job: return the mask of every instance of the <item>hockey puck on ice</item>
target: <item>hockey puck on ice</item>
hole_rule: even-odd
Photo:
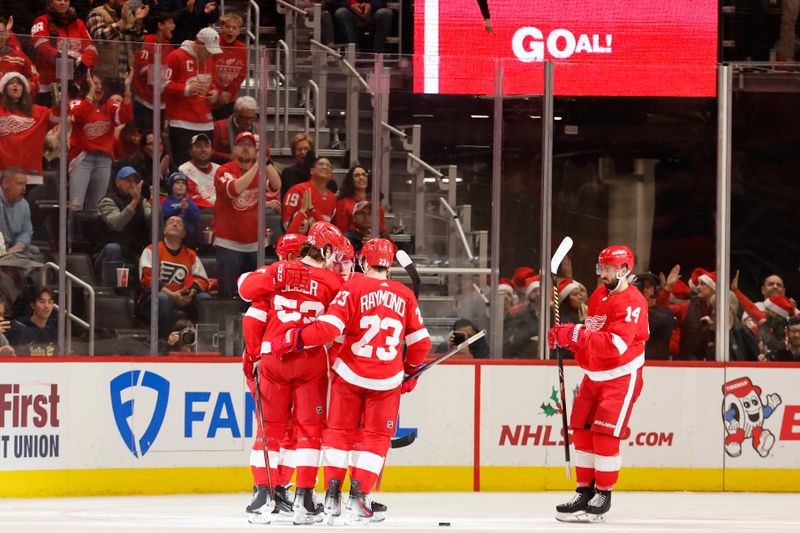
[[[440,522],[439,521],[438,526],[449,526],[451,525],[450,522]]]

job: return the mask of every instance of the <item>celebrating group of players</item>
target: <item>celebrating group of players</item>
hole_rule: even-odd
[[[259,404],[260,421],[250,460],[254,481],[253,499],[246,509],[251,523],[268,523],[274,518],[290,519],[294,524],[333,523],[342,515],[341,491],[344,478],[350,470],[350,492],[343,519],[349,525],[383,520],[386,507],[371,500],[370,494],[380,474],[395,430],[401,394],[413,390],[416,379],[403,380],[421,366],[432,345],[413,293],[403,284],[387,279],[396,249],[388,239],[372,239],[364,245],[359,260],[363,274],[353,272],[355,256],[352,245],[334,225],[320,221],[311,227],[307,237],[288,233],[276,244],[279,261],[239,277],[239,296],[252,303],[243,320],[245,343],[244,370],[249,388]],[[316,503],[314,493],[319,465],[323,465],[326,491],[324,505]],[[296,489],[293,499],[288,484],[296,470]]]

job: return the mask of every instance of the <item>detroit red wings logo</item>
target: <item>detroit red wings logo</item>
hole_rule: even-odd
[[[97,139],[111,130],[111,123],[108,121],[98,121],[85,124],[82,128],[84,132],[88,139]]]
[[[587,316],[585,320],[585,326],[589,331],[596,332],[602,329],[607,319],[607,315],[596,315],[594,316]]]
[[[31,128],[35,123],[35,119],[32,117],[27,117],[16,115],[8,115],[0,117],[0,135],[6,135],[23,133]]]

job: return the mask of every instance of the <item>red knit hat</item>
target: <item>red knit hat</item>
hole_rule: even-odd
[[[525,279],[525,293],[527,297],[530,293],[534,290],[540,287],[540,275],[535,275]]]
[[[691,291],[689,287],[682,280],[678,279],[673,286],[669,298],[670,302],[676,304],[681,303],[687,301],[691,299]]]
[[[535,275],[535,269],[528,267],[517,267],[512,277],[513,284],[515,287],[522,288],[526,286],[526,280],[531,277]]]
[[[783,295],[774,295],[767,299],[764,303],[765,308],[786,319],[795,314],[795,308],[790,299]]]
[[[558,285],[558,294],[560,300],[565,300],[573,290],[579,289],[580,284],[569,278],[564,278]]]

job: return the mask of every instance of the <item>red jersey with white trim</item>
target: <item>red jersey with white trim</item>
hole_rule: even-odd
[[[145,35],[143,41],[143,45],[136,53],[134,59],[134,70],[135,70],[133,82],[135,99],[147,107],[152,109],[153,99],[153,88],[148,79],[149,72],[154,62],[157,48],[161,49],[161,62],[162,66],[161,75],[162,80],[165,79],[167,58],[175,49],[168,41],[164,42],[159,42],[155,34]],[[165,107],[163,99],[161,105],[162,110]]]
[[[578,363],[587,373],[588,378],[594,381],[603,381],[624,375],[644,365],[645,342],[649,339],[648,303],[636,287],[630,285],[623,291],[610,294],[605,286],[601,285],[594,291],[589,300],[587,314],[584,327],[585,332],[575,356]]]
[[[18,72],[27,79],[31,95],[34,99],[39,91],[39,82],[40,78],[38,72],[28,56],[19,49],[14,48],[9,45],[5,49],[5,53],[0,56],[0,77],[9,72]]]
[[[234,102],[236,98],[247,73],[247,48],[241,41],[235,40],[230,45],[221,41],[222,54],[212,56],[214,81],[215,85],[222,91],[228,92],[231,97],[231,102]]]
[[[317,319],[325,310],[336,295],[342,285],[342,276],[323,268],[309,267],[309,282],[306,290],[290,286],[275,290],[271,285],[277,269],[288,261],[280,261],[239,277],[239,294],[243,299],[254,302],[269,302],[265,328],[260,352],[264,354],[271,353],[270,339],[281,335],[291,328],[306,327]],[[324,355],[324,347],[319,346],[304,351],[312,353],[318,352]],[[284,357],[291,357],[290,353]]]
[[[83,152],[101,152],[114,159],[114,130],[116,126],[127,123],[133,119],[133,110],[131,104],[115,104],[112,100],[108,100],[98,108],[86,99],[74,99],[69,104],[69,114],[73,121],[72,132],[70,136],[70,147],[68,156],[70,161]]]
[[[214,204],[214,224],[215,244],[239,251],[255,251],[257,246],[258,232],[258,198],[259,176],[254,177],[248,188],[240,194],[236,192],[234,182],[247,171],[242,170],[237,161],[231,161],[218,168],[215,179],[216,200]],[[280,191],[271,191],[267,180],[266,189],[266,200],[276,199]]]
[[[0,169],[15,167],[22,169],[27,174],[43,175],[42,154],[47,132],[56,124],[58,119],[54,118],[50,108],[34,105],[32,116],[7,111],[5,107],[0,106]]]
[[[169,126],[199,131],[213,131],[213,119],[210,107],[203,93],[191,97],[188,93],[188,84],[193,81],[201,81],[208,86],[208,90],[217,89],[213,85],[213,63],[210,59],[199,63],[192,49],[192,41],[185,41],[182,46],[167,55],[164,94],[166,120]]]
[[[306,190],[310,190],[314,212],[309,212],[310,222],[310,226],[319,221],[332,222],[336,211],[337,200],[335,194],[327,189],[325,195],[319,192],[310,181],[296,184],[288,190],[283,200],[282,217],[282,221],[285,228],[287,228],[295,212],[299,211],[303,196]]]
[[[34,20],[31,30],[31,35],[34,48],[36,52],[35,65],[40,75],[40,92],[50,92],[50,84],[59,81],[56,74],[56,65],[55,61],[61,50],[61,39],[67,39],[67,51],[70,56],[76,58],[89,69],[94,68],[97,61],[98,53],[93,41],[82,20],[76,19],[63,26],[54,23],[48,14],[43,14]]]
[[[314,346],[333,341],[339,335],[344,334],[344,342],[332,369],[348,383],[371,390],[390,390],[399,387],[403,381],[404,368],[402,341],[407,345],[406,362],[412,366],[421,365],[431,348],[430,337],[423,323],[416,299],[410,289],[396,281],[362,276],[351,279],[346,282],[324,314],[313,324],[302,331],[302,339],[306,346]]]

